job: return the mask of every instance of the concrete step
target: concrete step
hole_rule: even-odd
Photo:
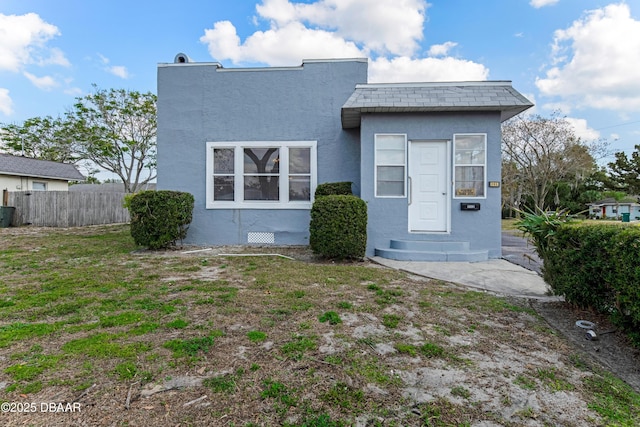
[[[389,248],[375,248],[375,255],[389,259],[404,261],[420,261],[443,262],[478,262],[488,260],[488,251],[484,250],[469,250],[469,242],[448,242],[426,241],[391,240]]]
[[[390,249],[408,250],[432,252],[448,252],[452,251],[461,252],[469,251],[469,242],[457,241],[458,242],[440,241],[426,241],[404,240],[398,240],[392,239],[390,242]]]

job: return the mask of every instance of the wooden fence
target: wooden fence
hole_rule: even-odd
[[[129,222],[130,218],[128,210],[122,206],[125,193],[68,192],[64,191],[23,191],[19,192],[9,192],[8,205],[15,207],[12,223],[13,226],[27,225],[57,227],[69,227]]]

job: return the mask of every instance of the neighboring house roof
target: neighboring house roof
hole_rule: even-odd
[[[630,198],[626,198],[620,201],[617,201],[613,198],[605,198],[605,199],[598,201],[593,202],[588,205],[590,206],[594,206],[627,205],[638,205],[637,201],[634,199]]]
[[[125,191],[123,183],[104,183],[100,184],[74,184],[69,187],[69,191],[76,192],[86,192],[105,193],[109,193],[113,192],[116,193]],[[156,183],[148,183],[150,184],[145,184],[141,190],[156,190]]]
[[[527,99],[512,87],[510,81],[483,81],[481,82],[447,82],[425,83],[369,84],[363,84],[357,85],[355,91],[342,107],[342,128],[351,128],[360,127],[361,113],[400,113],[462,111],[500,111],[502,122],[526,110],[534,105]]]
[[[41,178],[54,179],[70,181],[75,180],[82,181],[86,178],[76,169],[74,165],[44,160],[35,159],[26,157],[0,153],[0,174]]]

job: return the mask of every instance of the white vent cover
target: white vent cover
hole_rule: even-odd
[[[261,244],[275,244],[275,234],[272,232],[248,232],[248,243]]]

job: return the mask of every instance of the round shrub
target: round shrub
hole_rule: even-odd
[[[360,259],[364,257],[366,248],[367,208],[366,203],[358,197],[350,195],[328,195],[316,199],[311,210],[310,237],[310,245],[313,252],[323,257],[333,259]]]
[[[186,237],[187,230],[192,218],[192,213],[194,205],[194,197],[190,193],[174,191],[163,190],[159,191],[143,191],[132,196],[127,202],[131,219],[131,234],[136,244],[151,249],[158,249],[165,248]]]

